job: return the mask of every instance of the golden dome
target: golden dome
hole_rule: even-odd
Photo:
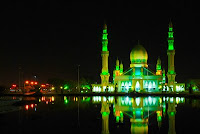
[[[146,49],[141,45],[139,45],[139,44],[135,46],[132,50],[130,54],[130,58],[131,64],[147,64],[148,56]]]

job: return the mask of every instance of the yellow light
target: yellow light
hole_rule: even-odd
[[[31,108],[35,107],[33,106],[35,105],[31,104]]]
[[[56,87],[52,87],[52,90],[56,89],[54,88]]]
[[[28,82],[30,81],[25,81],[26,84],[30,83]]]
[[[52,101],[56,100],[55,99],[53,95],[52,97]]]
[[[61,89],[63,89],[62,85],[60,88]]]

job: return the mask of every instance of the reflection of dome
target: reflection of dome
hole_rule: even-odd
[[[132,50],[130,54],[130,58],[131,64],[147,64],[148,56],[146,49],[141,45],[136,45]]]

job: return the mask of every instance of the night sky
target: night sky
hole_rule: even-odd
[[[0,58],[0,85],[7,85],[18,82],[19,72],[20,65],[24,80],[28,79],[33,80],[36,74],[37,80],[42,83],[46,82],[48,78],[77,79],[77,65],[80,65],[80,76],[92,78],[95,81],[100,82],[101,62],[101,39],[104,21],[106,21],[108,28],[108,33],[109,43],[108,48],[110,53],[109,58],[109,70],[111,77],[115,64],[116,58],[123,62],[124,66],[124,70],[128,69],[130,64],[130,54],[131,50],[138,41],[146,48],[149,57],[148,62],[150,69],[155,70],[157,58],[160,56],[162,63],[162,67],[166,68],[167,73],[167,47],[168,25],[171,18],[174,27],[175,47],[176,52],[175,57],[175,70],[177,74],[176,80],[179,82],[189,78],[200,78],[200,73],[199,68],[200,64],[199,59],[199,42],[196,41],[199,37],[199,31],[197,27],[197,19],[199,15],[194,3],[190,2],[185,2],[181,0],[176,2],[169,1],[157,3],[158,2],[146,3],[146,1],[126,3],[119,1],[111,2],[107,1],[83,2],[76,2],[40,0],[39,1],[5,2],[0,4],[1,17],[0,40],[1,49]]]

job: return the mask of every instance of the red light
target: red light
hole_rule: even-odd
[[[35,82],[31,82],[31,85],[35,84],[33,83]]]
[[[14,84],[11,86],[16,87],[16,85]]]
[[[35,82],[35,85],[39,84],[37,83],[39,82]]]
[[[41,87],[45,87],[44,83],[43,85],[42,83]]]
[[[25,105],[26,110],[30,109],[29,108],[29,105]]]
[[[29,84],[29,81],[25,81],[26,84]]]
[[[33,106],[35,105],[31,104],[31,108],[35,107]]]

